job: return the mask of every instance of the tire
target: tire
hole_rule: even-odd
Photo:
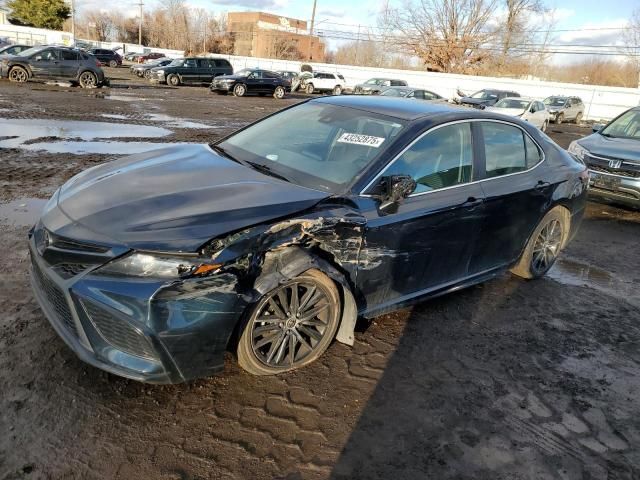
[[[305,87],[305,92],[310,95],[314,93],[315,89],[314,85],[312,83],[308,83]]]
[[[546,132],[546,131],[548,127],[548,122],[546,119],[543,123],[542,127],[541,125],[541,130],[542,132]]]
[[[152,70],[148,69],[144,71],[142,75],[138,75],[145,78],[146,79],[150,79],[151,77],[151,71]]]
[[[583,116],[582,112],[579,112],[576,116],[575,120],[575,124],[578,125],[580,124]]]
[[[342,89],[340,85],[338,85],[334,87],[332,93],[334,95],[341,95],[342,91]]]
[[[274,90],[273,95],[273,97],[277,99],[283,99],[286,93],[285,88],[281,86],[277,86]]]
[[[334,282],[322,272],[311,269],[268,292],[255,304],[249,316],[237,346],[238,363],[246,371],[255,375],[272,375],[303,367],[311,363],[324,353],[334,338],[338,327],[341,311],[340,297]],[[297,303],[300,307],[299,313],[291,312]],[[293,295],[296,291],[295,301]]]
[[[510,271],[515,275],[527,279],[532,279],[544,276],[553,265],[567,242],[570,228],[570,214],[566,208],[558,206],[548,212],[539,223],[530,238],[517,264]]]
[[[27,70],[24,68],[19,66],[15,66],[8,72],[9,81],[17,83],[24,83],[28,81],[29,76]]]
[[[181,84],[180,79],[177,75],[173,74],[171,74],[167,77],[167,81],[166,79],[168,85],[175,87],[179,86]]]
[[[97,76],[93,72],[89,71],[85,71],[80,73],[78,80],[79,85],[83,88],[94,88],[98,86],[97,83],[98,83]]]
[[[113,68],[117,68],[118,66],[118,64],[116,60],[110,60],[109,63],[109,67]]]
[[[563,113],[559,113],[556,118],[555,123],[558,124],[558,125],[563,123],[564,119],[564,115]]]
[[[243,84],[236,84],[233,89],[233,95],[237,97],[243,97],[246,93],[247,90],[245,85]]]

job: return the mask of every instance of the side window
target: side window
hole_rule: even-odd
[[[338,73],[338,78],[343,81],[345,81],[345,79],[343,75],[339,74]]]
[[[208,59],[198,59],[197,62],[199,68],[209,68],[213,66]]]
[[[79,60],[78,59],[78,53],[74,51],[68,50],[62,50],[61,53],[62,60],[75,61]]]
[[[543,157],[541,152],[539,148],[528,135],[524,134],[525,147],[526,151],[526,160],[527,170],[533,167],[542,161]]]
[[[438,128],[422,137],[407,150],[385,171],[385,175],[410,175],[417,183],[416,193],[428,192],[469,182],[472,177],[472,154],[471,127],[469,123],[459,123]]]
[[[36,55],[32,58],[37,61],[49,61],[56,60],[59,58],[57,52],[53,50],[49,49],[48,49],[35,54]]]
[[[538,111],[544,111],[546,107],[545,106],[543,103],[538,101],[537,104]]]
[[[427,99],[426,92],[422,90],[416,90],[413,92],[413,96],[418,99]]]
[[[427,91],[423,91],[425,101],[426,100],[433,100],[437,98],[432,92]]]
[[[186,59],[184,62],[183,66],[187,68],[195,68],[197,67],[197,63],[196,59]]]
[[[514,126],[495,122],[481,122],[484,139],[485,154],[486,160],[486,177],[491,178],[503,175],[520,172],[528,169],[525,147],[524,136],[523,131]]]
[[[263,71],[263,78],[268,79],[274,79],[279,78],[277,74],[270,72],[265,71],[264,73]]]

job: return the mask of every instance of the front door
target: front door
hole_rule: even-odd
[[[484,215],[482,187],[477,183],[472,183],[474,172],[474,158],[472,145],[471,123],[465,122],[438,127],[425,134],[392,162],[382,175],[410,175],[417,183],[417,190],[400,204],[395,212],[379,212],[379,202],[373,202],[363,213],[367,221],[364,242],[359,258],[357,280],[359,288],[365,297],[368,310],[382,310],[394,304],[460,281],[468,275],[468,264],[474,249],[474,240]]]
[[[189,58],[184,61],[183,65],[179,68],[179,72],[183,83],[193,84],[199,82],[199,72],[198,63],[197,59]]]
[[[61,72],[59,51],[53,48],[49,48],[39,52],[33,56],[30,64],[35,78],[56,78],[60,76]]]
[[[251,73],[247,78],[246,83],[248,91],[252,93],[261,93],[265,91],[263,75],[263,71],[257,70]]]
[[[481,226],[480,236],[477,243],[476,251],[470,265],[471,273],[476,273],[511,264],[518,259],[530,235],[549,207],[554,187],[552,177],[546,164],[542,162],[542,152],[524,130],[512,124],[494,121],[481,121],[480,124],[478,144],[486,160],[485,179],[480,183],[484,191],[486,216]]]

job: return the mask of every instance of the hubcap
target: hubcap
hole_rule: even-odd
[[[81,80],[82,84],[85,86],[93,86],[95,82],[93,76],[90,74],[83,74]]]
[[[531,267],[535,274],[541,274],[547,271],[553,263],[557,257],[562,243],[562,226],[558,220],[551,220],[541,231],[536,240],[533,251]]]
[[[324,289],[311,281],[296,281],[283,286],[261,300],[252,318],[252,349],[257,358],[266,365],[277,368],[290,368],[300,363],[316,350],[328,329],[330,320],[335,308]]]

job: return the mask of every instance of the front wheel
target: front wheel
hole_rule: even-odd
[[[116,60],[112,60],[110,61],[109,62],[109,66],[112,68],[117,68],[118,64]]]
[[[562,124],[564,120],[564,114],[561,113],[557,115],[555,123],[558,124]]]
[[[313,84],[310,83],[306,85],[305,90],[307,94],[313,94],[315,90],[315,88]]]
[[[341,86],[338,85],[334,87],[332,92],[334,96],[335,95],[341,95],[342,91]]]
[[[541,131],[544,132],[546,132],[548,127],[548,122],[549,121],[545,120],[542,125],[541,127]]]
[[[94,73],[89,71],[86,71],[81,73],[78,79],[78,82],[82,88],[95,88],[97,85],[97,77]]]
[[[514,274],[523,278],[530,279],[538,278],[544,275],[554,264],[560,252],[565,245],[568,237],[570,225],[570,215],[568,210],[563,207],[556,207],[547,213],[532,234],[518,263],[511,271]]]
[[[580,124],[583,116],[582,112],[579,112],[576,116],[575,120],[575,124],[578,125]]]
[[[237,349],[238,361],[241,367],[251,374],[260,375],[268,375],[280,373],[302,367],[314,361],[327,349],[334,337],[337,330],[341,311],[340,299],[337,288],[331,279],[318,270],[311,269],[268,292],[259,300],[253,309],[239,341]]]
[[[246,93],[246,86],[243,84],[238,84],[234,86],[233,91],[234,96],[241,97],[243,97]]]
[[[286,91],[285,93],[285,88],[281,86],[277,86],[275,89],[273,94],[274,98],[279,99],[280,99],[284,98]]]
[[[180,79],[177,75],[173,74],[172,74],[167,77],[167,83],[171,86],[176,87],[180,85]]]
[[[28,81],[28,74],[26,70],[22,67],[16,66],[11,69],[8,76],[10,81],[18,83],[23,83]]]

